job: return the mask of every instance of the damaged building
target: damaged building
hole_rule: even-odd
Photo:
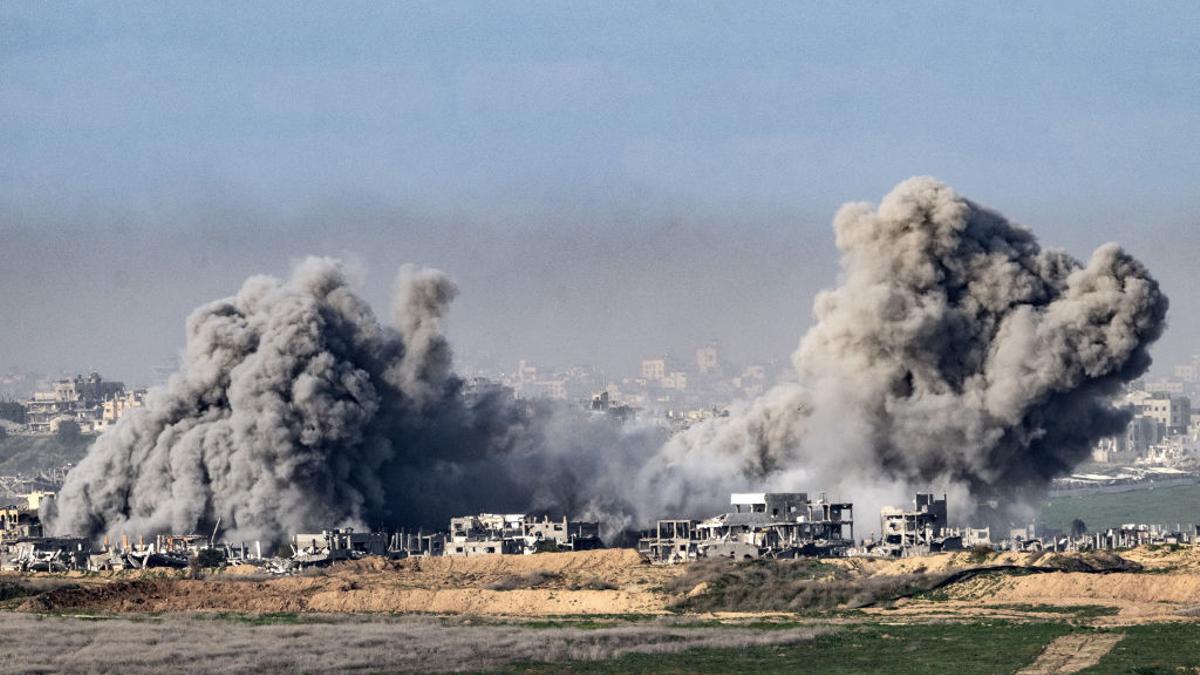
[[[592,521],[571,521],[565,516],[560,520],[554,520],[546,516],[540,518],[524,514],[492,514],[485,513],[476,515],[451,518],[449,537],[445,547],[445,555],[456,556],[511,554],[529,554],[541,551],[572,551],[599,548],[603,546],[599,534],[599,523]]]
[[[950,528],[946,495],[938,499],[931,493],[916,493],[911,508],[885,506],[880,511],[880,539],[866,541],[863,548],[868,555],[890,557],[902,557],[921,556],[944,551],[953,551],[980,545],[991,545],[990,528]]]
[[[659,521],[654,530],[645,532],[639,541],[638,550],[655,562],[679,562],[700,558],[727,558],[738,560],[808,556],[843,556],[854,546],[853,503],[828,501],[823,493],[816,499],[810,499],[807,493],[732,493],[730,503],[734,510],[700,521],[676,520]]]
[[[388,555],[389,538],[385,533],[375,532],[357,532],[350,528],[340,528],[309,534],[297,534],[292,537],[293,561],[303,565],[320,565],[343,560],[356,559],[367,556],[384,556]]]

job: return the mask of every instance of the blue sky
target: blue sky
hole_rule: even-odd
[[[1012,3],[992,10],[977,3],[435,3],[96,3],[4,3],[0,12],[0,234],[12,244],[0,256],[0,284],[15,290],[0,308],[22,328],[0,328],[1,367],[29,363],[50,369],[86,325],[111,318],[138,330],[105,329],[118,353],[168,353],[177,346],[181,314],[256,270],[284,273],[290,260],[310,252],[346,255],[373,269],[367,292],[381,299],[394,266],[410,260],[440,265],[461,279],[464,292],[454,323],[463,351],[580,360],[593,353],[610,365],[717,336],[750,359],[786,356],[807,324],[811,292],[835,281],[830,216],[844,200],[875,200],[910,174],[931,174],[1034,228],[1044,242],[1084,256],[1103,241],[1119,240],[1151,264],[1173,297],[1173,329],[1162,346],[1174,358],[1198,350],[1194,261],[1200,252],[1200,4]],[[146,302],[99,311],[71,287],[97,277],[101,294],[139,294]],[[50,290],[36,275],[57,261],[80,275]],[[118,369],[135,367],[135,359],[95,348],[85,358]],[[48,318],[23,300],[31,296],[67,309],[76,319]],[[599,298],[573,289],[610,283],[612,295]]]

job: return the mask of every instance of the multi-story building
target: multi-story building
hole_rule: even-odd
[[[146,390],[132,390],[111,396],[103,401],[101,415],[97,428],[105,428],[114,424],[124,415],[131,410],[143,406],[146,394]]]
[[[104,401],[124,394],[125,388],[122,382],[104,381],[98,373],[93,372],[86,377],[82,376],[57,381],[50,392],[37,392],[26,404],[26,422],[30,430],[38,432],[52,432],[64,421],[75,422],[84,431],[92,431],[102,419]]]
[[[1191,419],[1190,401],[1187,397],[1170,395],[1156,394],[1141,400],[1140,406],[1140,415],[1155,420],[1164,427],[1167,435],[1186,434]]]
[[[682,562],[700,557],[744,560],[765,557],[787,557],[821,555],[844,555],[854,544],[853,504],[828,501],[823,495],[814,500],[805,493],[735,493],[730,496],[733,511],[700,521],[680,520],[659,520],[655,529],[645,532],[639,541],[638,550],[656,562]]]
[[[720,367],[720,360],[719,347],[715,344],[710,344],[707,346],[696,350],[696,363],[699,373],[704,374],[715,373]]]
[[[598,521],[569,521],[565,516],[560,520],[552,520],[548,517],[538,518],[525,514],[493,514],[484,513],[476,515],[451,518],[449,538],[445,545],[445,556],[464,556],[498,554],[527,554],[548,548],[552,550],[582,550],[601,547]]]
[[[659,382],[666,376],[667,370],[666,359],[652,359],[650,360],[643,360],[641,366],[641,377],[644,379]]]

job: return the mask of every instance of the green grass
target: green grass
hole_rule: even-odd
[[[1196,672],[1200,667],[1200,624],[1157,624],[1127,627],[1118,629],[1126,635],[1096,666],[1086,669],[1083,673],[1163,673]]]
[[[1016,603],[1010,604],[989,605],[990,607],[1015,611],[1060,614],[1073,619],[1088,619],[1106,616],[1113,616],[1119,613],[1119,608],[1115,607],[1099,605],[1072,605],[1068,606],[1052,605],[1040,605]]]
[[[1090,531],[1096,531],[1131,523],[1161,524],[1173,526],[1178,523],[1184,525],[1200,522],[1200,484],[1137,490],[1125,492],[1057,498],[1044,504],[1039,515],[1041,524],[1050,528],[1069,530],[1072,522],[1076,518],[1082,519]]]
[[[809,642],[751,649],[697,649],[669,655],[631,655],[610,661],[553,663],[514,663],[502,672],[573,672],[596,673],[657,672],[681,673],[714,672],[765,673],[808,672],[843,674],[856,673],[934,673],[951,672],[961,675],[980,673],[1012,673],[1031,662],[1051,640],[1071,631],[1070,627],[1063,624],[990,622],[992,623],[900,625],[869,624],[847,627]]]

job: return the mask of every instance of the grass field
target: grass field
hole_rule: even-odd
[[[1086,673],[1192,673],[1200,671],[1200,624],[1156,624],[1126,627],[1119,630],[1126,636],[1097,665],[1084,671]]]
[[[1091,532],[1101,530],[1127,523],[1140,523],[1174,525],[1178,523],[1186,526],[1190,523],[1200,523],[1200,484],[1114,493],[1058,498],[1045,504],[1040,512],[1040,524],[1050,528],[1069,529],[1072,521],[1076,518],[1083,520]]]
[[[867,624],[843,627],[836,632],[804,643],[737,649],[696,649],[674,654],[633,654],[612,660],[547,663],[518,662],[501,672],[544,672],[620,673],[631,672],[684,673],[711,672],[765,673],[812,672],[840,674],[861,673],[954,673],[958,675],[981,673],[1012,673],[1033,661],[1050,641],[1070,631],[1070,627],[1062,624],[1040,623],[994,623],[899,625]]]

